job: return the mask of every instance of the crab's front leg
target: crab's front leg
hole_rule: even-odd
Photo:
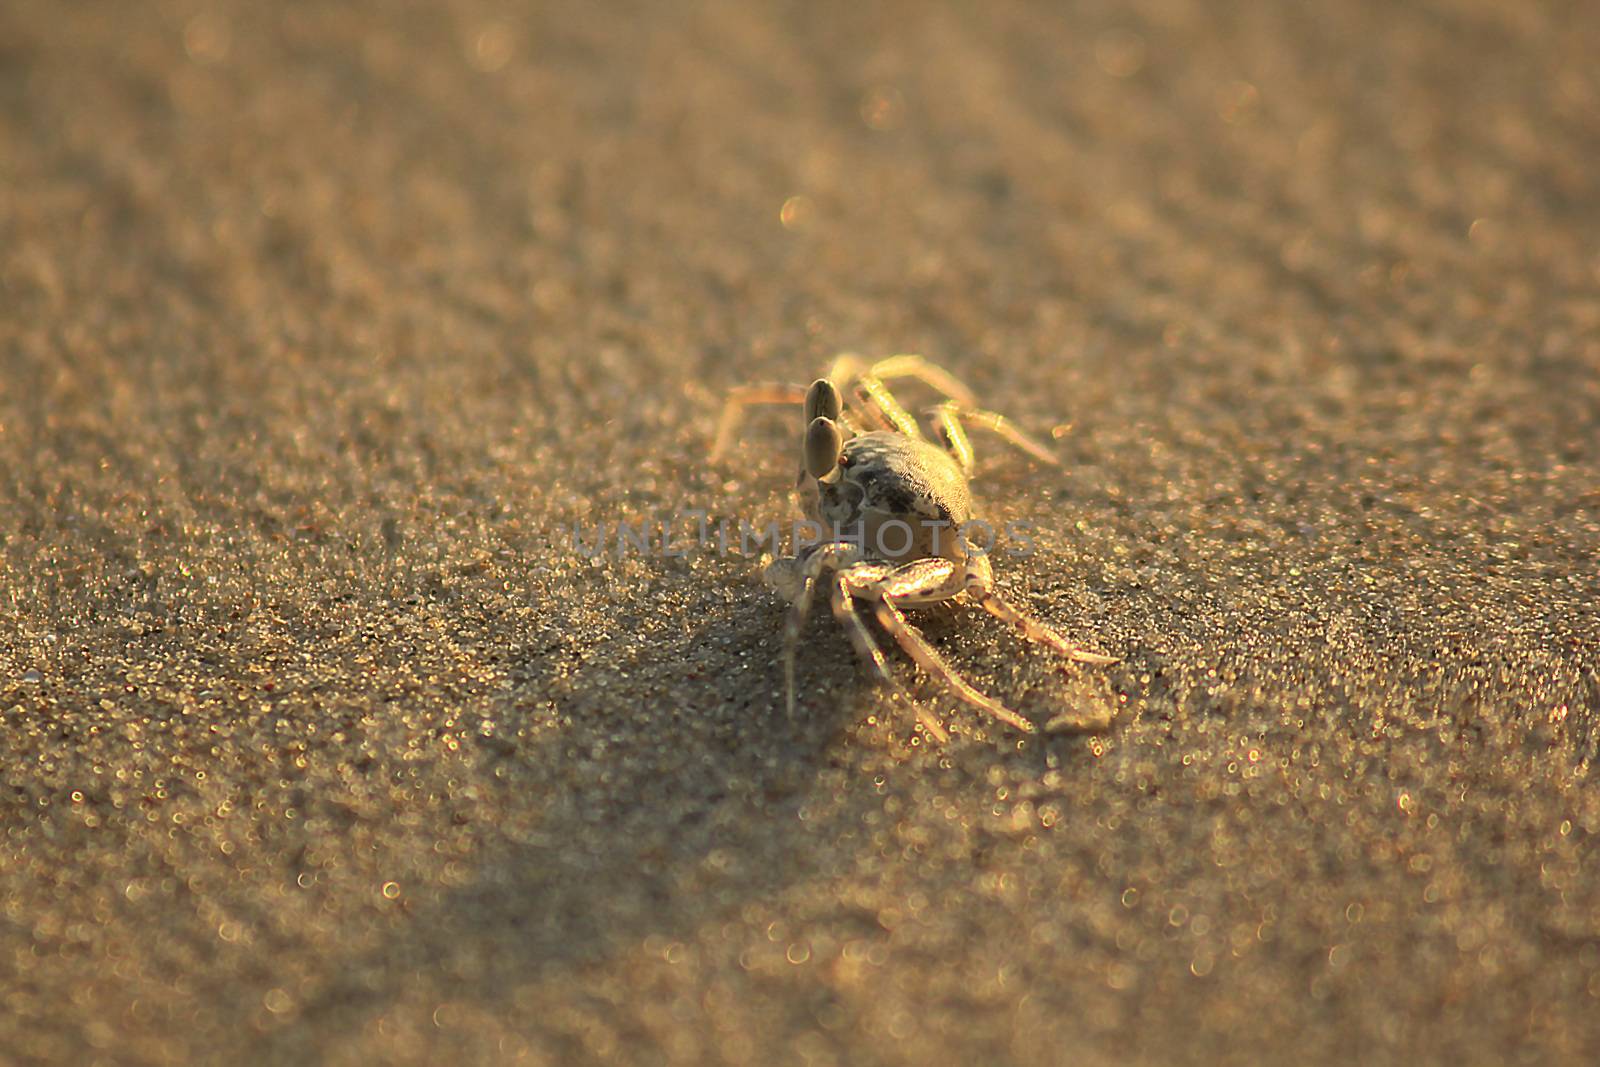
[[[975,554],[969,558],[965,582],[965,591],[971,600],[992,614],[1016,627],[1028,640],[1047,646],[1063,656],[1078,662],[1103,665],[1119,662],[1118,658],[1089,651],[1072,642],[1048,625],[1026,614],[1006,600],[995,590],[991,568],[986,556]]]
[[[932,602],[948,598],[950,585],[957,572],[957,564],[945,558],[930,558],[901,565],[880,579],[851,590],[877,600],[876,613],[879,620],[900,645],[924,670],[940,679],[961,699],[991,716],[1024,732],[1034,732],[1034,726],[1010,708],[977,690],[949,665],[905,617],[900,605]]]
[[[877,678],[889,689],[892,698],[912,707],[918,719],[931,736],[941,744],[949,740],[948,732],[937,718],[910,697],[894,678],[882,653],[867,627],[851,593],[851,581],[870,583],[873,575],[881,576],[886,567],[878,563],[862,563],[838,572],[834,576],[832,603],[835,616],[845,630],[859,658],[873,667]]]
[[[767,585],[785,597],[790,603],[783,636],[783,658],[786,686],[786,704],[789,717],[794,718],[796,710],[795,667],[798,637],[809,614],[817,582],[824,572],[847,567],[860,559],[860,546],[842,541],[815,546],[808,555],[776,560],[765,569],[763,577]]]

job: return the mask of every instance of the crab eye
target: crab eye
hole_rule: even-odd
[[[837,425],[827,417],[819,416],[812,421],[807,429],[803,448],[805,467],[812,477],[822,479],[833,473],[837,468],[842,451],[842,435]]]
[[[826,378],[815,380],[808,390],[805,402],[805,417],[808,424],[817,417],[835,420],[839,418],[842,408],[842,399],[837,388]]]

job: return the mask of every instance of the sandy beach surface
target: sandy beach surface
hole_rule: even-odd
[[[0,1054],[4,1064],[738,1063],[769,1064],[1582,1063],[1600,1054],[1600,665],[1600,10],[1590,3],[610,3],[5,2],[0,18]],[[709,456],[721,396],[745,381],[809,381],[837,351],[926,353],[1058,452],[1057,470],[978,437],[982,514],[1031,529],[1033,551],[996,553],[999,588],[1117,665],[1066,668],[970,606],[920,612],[923,631],[954,667],[1034,721],[1109,719],[1099,732],[1000,728],[892,655],[895,674],[953,733],[938,745],[864,673],[827,609],[803,633],[798,717],[784,713],[781,603],[737,544],[583,552],[598,527],[703,511],[710,526],[789,520],[799,416],[759,412],[726,462]]]

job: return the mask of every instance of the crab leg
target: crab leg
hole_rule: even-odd
[[[937,652],[907,620],[898,607],[889,599],[882,599],[876,605],[877,617],[905,651],[925,670],[941,679],[963,700],[997,719],[1025,732],[1034,732],[1034,726],[1006,706],[976,690],[942,659]]]
[[[1043,463],[1054,466],[1061,466],[1061,461],[1040,443],[1016,427],[1012,421],[996,412],[970,408],[953,404],[942,405],[942,411],[949,413],[944,417],[954,417],[990,431],[1020,450]]]
[[[867,373],[871,377],[884,381],[908,377],[918,380],[963,407],[974,407],[977,403],[977,398],[970,388],[943,368],[916,354],[902,354],[884,358],[872,364]]]
[[[1110,664],[1119,662],[1118,658],[1085,650],[1070,641],[1048,625],[1025,614],[1003,598],[991,588],[984,588],[976,584],[969,584],[966,590],[971,598],[992,614],[1018,628],[1028,640],[1048,646],[1060,654],[1075,661],[1094,664]]]
[[[937,718],[909,697],[890,672],[883,654],[873,639],[854,602],[847,571],[836,573],[832,597],[833,614],[844,628],[858,656],[872,665],[877,675],[889,688],[893,696],[912,706],[924,727],[941,744],[949,741],[949,735]]]
[[[970,475],[975,460],[970,440],[958,417],[960,410],[952,401],[931,409],[930,413],[934,421],[934,425],[943,445],[961,467],[964,473]]]
[[[862,376],[855,381],[856,390],[868,403],[868,407],[877,411],[890,429],[913,438],[921,438],[922,434],[915,418],[899,403],[881,380],[869,374]]]
[[[997,719],[1025,732],[1034,732],[1033,725],[1000,702],[980,692],[958,674],[908,621],[899,606],[899,602],[912,603],[934,594],[947,584],[954,570],[954,563],[945,559],[926,559],[903,565],[869,589],[878,599],[875,610],[878,619],[907,654],[929,673],[939,678],[963,700]]]
[[[717,461],[725,454],[742,419],[746,408],[755,405],[778,404],[804,404],[808,388],[803,385],[769,383],[737,387],[731,390],[724,404],[710,456],[712,461]]]
[[[795,717],[797,708],[795,679],[798,638],[810,611],[817,581],[827,569],[840,567],[854,561],[860,552],[858,546],[845,542],[819,545],[802,565],[800,586],[793,600],[785,622],[783,638],[783,662],[785,674],[787,711],[791,719]]]

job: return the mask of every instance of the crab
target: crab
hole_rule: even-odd
[[[787,711],[796,714],[796,648],[819,585],[826,582],[833,612],[859,656],[896,697],[912,704],[925,729],[940,742],[949,737],[941,722],[904,693],[864,619],[864,604],[911,659],[962,701],[1021,732],[1034,732],[1034,724],[1000,701],[979,691],[953,668],[906,617],[906,611],[964,598],[1015,627],[1027,639],[1077,663],[1112,664],[1117,658],[1084,649],[1010,603],[996,590],[989,555],[963,537],[963,528],[973,520],[969,483],[974,456],[966,425],[988,430],[1040,462],[1059,465],[1054,455],[1001,415],[979,408],[973,391],[944,369],[916,355],[898,355],[870,363],[848,354],[837,357],[825,375],[809,385],[756,385],[735,390],[728,398],[712,453],[714,458],[726,453],[746,408],[756,404],[803,404],[805,425],[798,482],[806,515],[832,537],[767,564],[762,578],[790,604],[782,638]],[[886,383],[896,379],[916,379],[944,398],[926,413],[930,434],[892,394]],[[1072,725],[1070,717],[1059,717],[1049,725]]]

